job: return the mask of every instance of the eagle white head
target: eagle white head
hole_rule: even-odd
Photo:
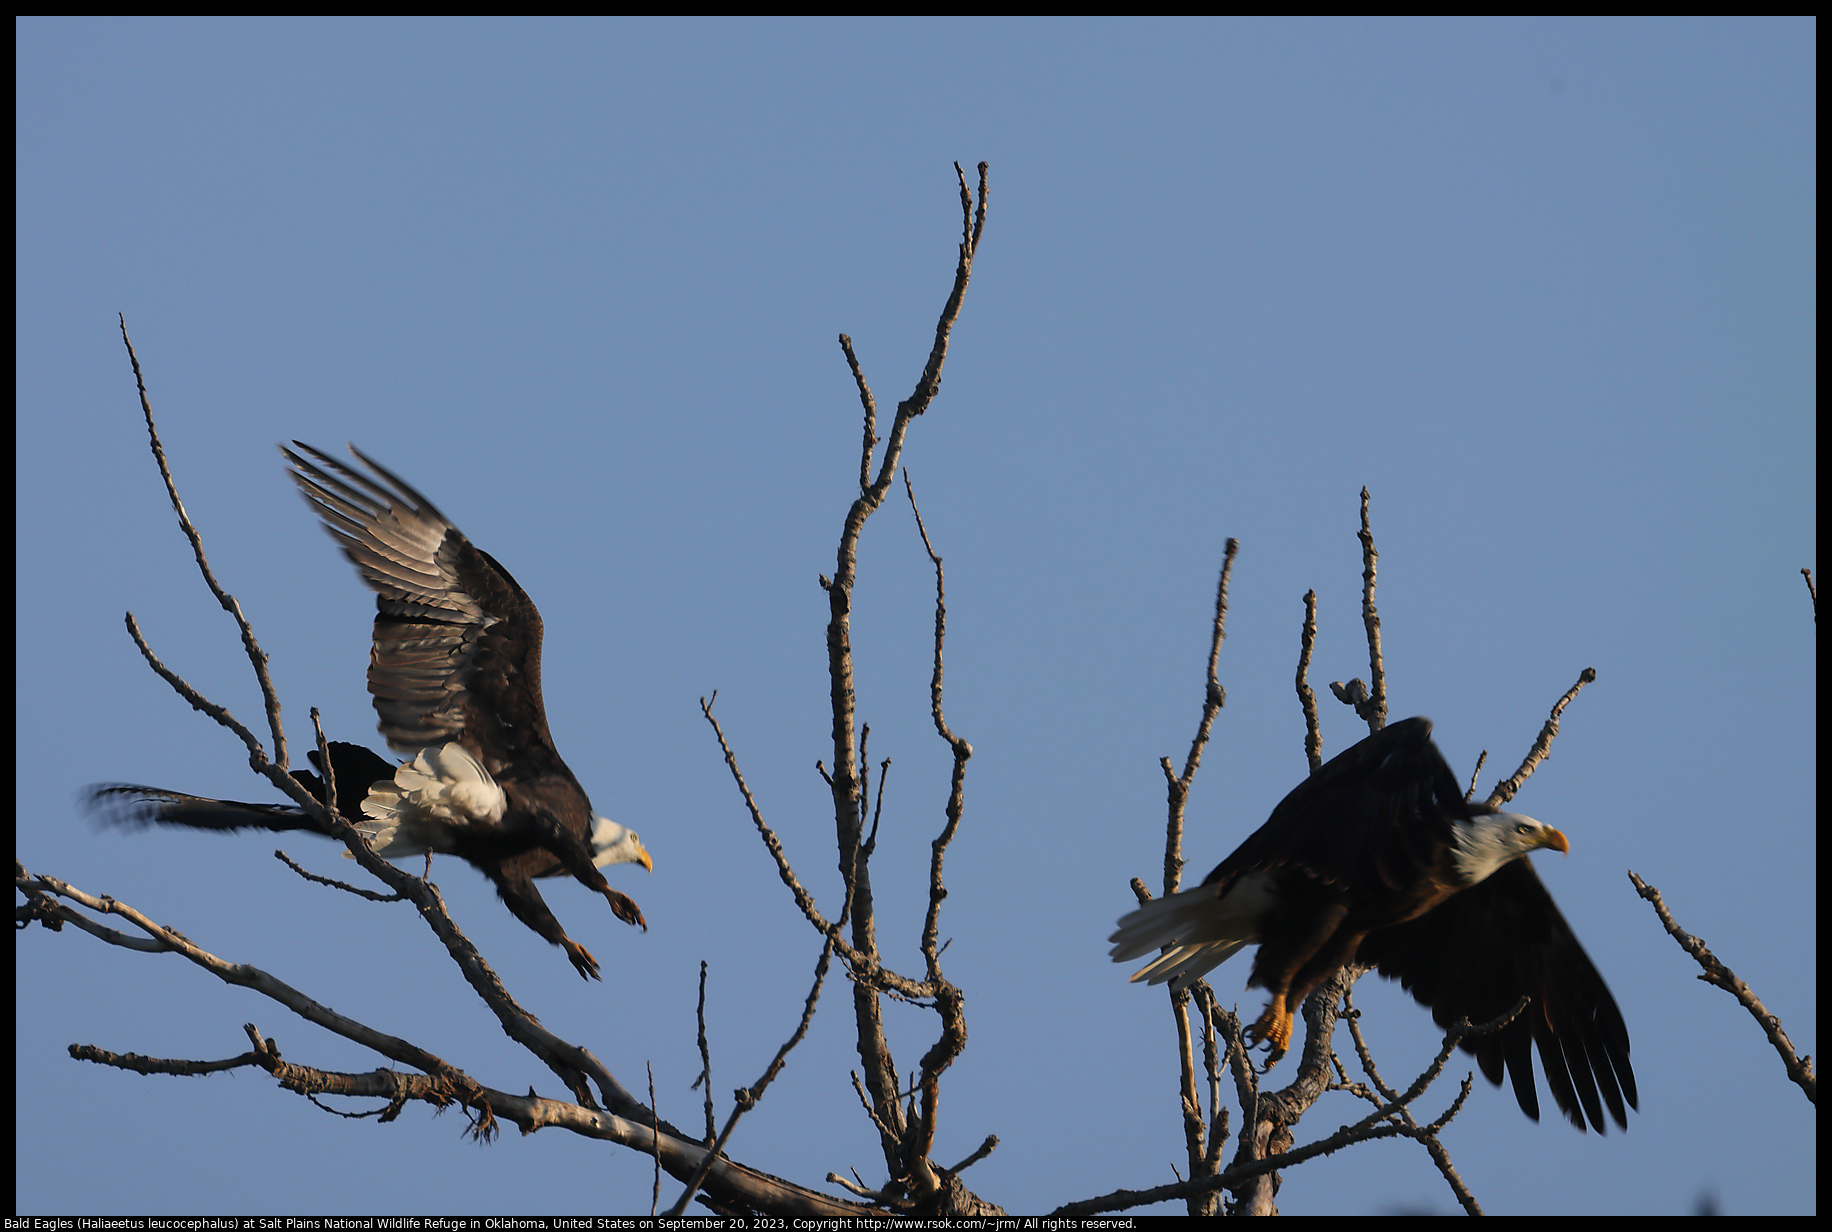
[[[595,816],[592,833],[593,863],[597,868],[619,863],[636,863],[653,872],[651,856],[635,832],[603,816]]]
[[[1570,844],[1562,832],[1530,816],[1503,812],[1476,815],[1453,829],[1454,860],[1457,871],[1467,887],[1478,884],[1515,859],[1541,848],[1568,853]]]

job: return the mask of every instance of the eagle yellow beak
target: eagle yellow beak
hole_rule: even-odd
[[[1548,827],[1546,833],[1541,840],[1540,846],[1558,851],[1563,854],[1569,854],[1569,844],[1565,835],[1557,829]]]
[[[644,845],[638,840],[632,840],[637,854],[634,862],[640,863],[647,871],[653,872],[653,864],[651,856]],[[1561,843],[1564,836],[1560,835]]]

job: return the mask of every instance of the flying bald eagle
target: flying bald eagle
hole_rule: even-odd
[[[595,813],[585,793],[553,746],[540,689],[542,622],[534,603],[497,560],[476,547],[418,491],[353,447],[351,451],[372,473],[350,467],[300,442],[294,443],[315,462],[283,448],[300,489],[378,598],[368,683],[387,744],[409,760],[398,768],[365,747],[330,743],[339,813],[358,827],[378,855],[393,858],[436,852],[455,854],[484,872],[516,918],[564,951],[581,977],[600,978],[597,960],[564,932],[531,879],[567,874],[604,896],[619,919],[647,928],[637,904],[609,886],[599,868],[628,861],[652,869],[652,860],[636,833]],[[89,798],[117,820],[219,830],[260,829],[326,831],[299,807],[214,800],[133,784],[93,788]],[[300,770],[292,776],[322,801],[326,786],[316,773]],[[323,773],[318,752],[309,759]]]
[[[1267,988],[1272,1000],[1246,1034],[1251,1043],[1268,1043],[1273,1063],[1288,1049],[1295,1009],[1342,967],[1359,961],[1398,981],[1446,1028],[1465,1018],[1478,1024],[1499,1017],[1526,995],[1529,1006],[1505,1028],[1460,1042],[1496,1086],[1507,1069],[1521,1110],[1537,1121],[1539,1110],[1530,1057],[1534,1044],[1556,1105],[1572,1124],[1605,1132],[1603,1108],[1626,1129],[1626,1107],[1638,1106],[1627,1029],[1612,996],[1525,856],[1538,848],[1569,851],[1565,835],[1537,820],[1467,802],[1431,737],[1431,721],[1414,717],[1387,727],[1331,759],[1285,797],[1266,822],[1196,888],[1167,896],[1124,916],[1111,937],[1113,961],[1127,962],[1164,949],[1131,979],[1186,987],[1251,943],[1259,946],[1247,987]]]

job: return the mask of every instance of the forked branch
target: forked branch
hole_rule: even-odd
[[[842,523],[833,576],[819,578],[830,604],[826,637],[830,683],[832,760],[819,766],[833,800],[837,862],[850,909],[849,936],[830,926],[801,882],[740,772],[736,756],[712,715],[710,701],[701,704],[752,817],[799,909],[850,969],[862,1095],[891,1179],[881,1189],[848,1186],[903,1211],[942,1215],[984,1213],[989,1207],[960,1187],[952,1172],[932,1163],[940,1097],[940,1077],[966,1046],[964,997],[942,972],[939,915],[946,893],[942,877],[946,850],[964,817],[964,780],[972,746],[948,727],[942,703],[945,585],[942,563],[916,510],[918,528],[937,575],[931,713],[938,734],[951,748],[953,767],[945,823],[931,846],[928,904],[918,942],[926,964],[923,979],[911,980],[884,967],[878,948],[872,861],[875,845],[863,832],[870,803],[866,740],[869,728],[858,722],[851,621],[860,539],[866,521],[881,506],[900,467],[910,427],[937,397],[951,334],[959,316],[984,226],[988,191],[987,166],[981,163],[977,199],[957,164],[962,206],[962,230],[953,285],[936,324],[931,352],[911,395],[899,403],[888,429],[880,437],[877,401],[849,335],[838,339],[864,409],[857,494]],[[907,1103],[881,1018],[885,996],[928,1004],[941,1018],[939,1037],[922,1058],[916,1080],[919,1103]],[[916,505],[906,472],[906,491]]]

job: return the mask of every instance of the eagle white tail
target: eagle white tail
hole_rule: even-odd
[[[355,823],[377,854],[390,859],[449,850],[449,831],[496,825],[505,814],[507,801],[501,788],[477,759],[458,742],[425,749],[397,770],[393,779],[375,782],[363,804],[365,818]]]
[[[1111,936],[1113,962],[1127,962],[1162,948],[1166,951],[1130,978],[1154,984],[1171,981],[1174,990],[1181,991],[1257,939],[1259,918],[1272,901],[1264,874],[1252,874],[1233,882],[1222,894],[1216,886],[1206,885],[1154,900],[1120,919],[1118,929]]]

